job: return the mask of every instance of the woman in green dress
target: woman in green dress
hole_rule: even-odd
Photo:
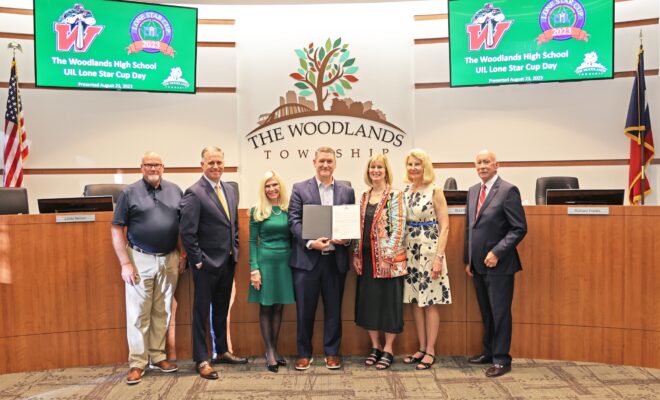
[[[278,367],[287,365],[286,361],[277,351],[277,343],[282,317],[283,305],[295,303],[294,296],[291,270],[288,263],[291,246],[291,236],[288,226],[288,195],[282,179],[275,171],[268,171],[260,181],[259,192],[259,199],[256,205],[250,209],[249,242],[249,257],[251,273],[248,302],[260,304],[260,327],[266,350],[266,368],[272,372],[278,372]]]

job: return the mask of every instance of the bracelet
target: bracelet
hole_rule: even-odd
[[[437,257],[435,258],[440,258],[438,259],[442,260],[446,257],[445,256],[444,254],[439,254],[435,256]]]

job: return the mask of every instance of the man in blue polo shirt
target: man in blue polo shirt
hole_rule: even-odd
[[[166,334],[171,315],[172,300],[179,274],[185,266],[185,257],[180,250],[179,233],[180,203],[183,193],[177,185],[162,179],[164,168],[161,156],[152,152],[144,153],[141,165],[143,178],[125,188],[118,198],[111,229],[113,246],[121,266],[121,276],[125,283],[127,334],[129,350],[129,370],[126,383],[135,384],[140,382],[146,368],[151,361],[151,368],[166,372],[177,372],[177,366],[167,360],[165,348]]]

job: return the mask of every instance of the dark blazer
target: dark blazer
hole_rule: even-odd
[[[182,241],[187,253],[189,266],[194,266],[200,262],[205,266],[218,268],[223,265],[231,253],[234,263],[238,262],[238,214],[235,194],[231,186],[221,181],[221,186],[224,192],[230,214],[231,221],[227,217],[214,188],[204,176],[184,192],[181,204],[181,213],[180,232]]]
[[[470,187],[467,198],[464,249],[464,263],[472,265],[473,271],[479,274],[510,275],[522,269],[518,253],[516,247],[526,234],[527,230],[525,215],[518,188],[498,177],[494,183],[480,211],[479,217],[474,218],[481,188],[481,183]],[[498,265],[494,268],[487,268],[484,263],[484,259],[490,250],[498,257]]]
[[[316,178],[314,177],[308,180],[296,183],[293,187],[288,210],[289,215],[288,219],[290,229],[293,235],[293,246],[290,258],[290,267],[306,270],[312,270],[316,264],[320,256],[320,252],[316,250],[311,250],[306,247],[307,240],[302,238],[302,217],[303,205],[308,204],[322,205],[317,184]],[[355,196],[353,188],[335,179],[334,186],[333,205],[351,204],[355,204]],[[345,273],[349,267],[348,250],[346,246],[339,245],[335,245],[336,252],[335,259],[340,273]]]

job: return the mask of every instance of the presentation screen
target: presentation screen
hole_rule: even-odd
[[[196,82],[197,8],[191,8],[106,0],[34,0],[34,26],[36,87],[60,87],[80,89],[173,92],[195,93]]]
[[[449,10],[450,81],[451,87],[530,83],[613,78],[613,68],[614,0],[504,0],[489,2],[482,0],[450,0],[448,4]]]

